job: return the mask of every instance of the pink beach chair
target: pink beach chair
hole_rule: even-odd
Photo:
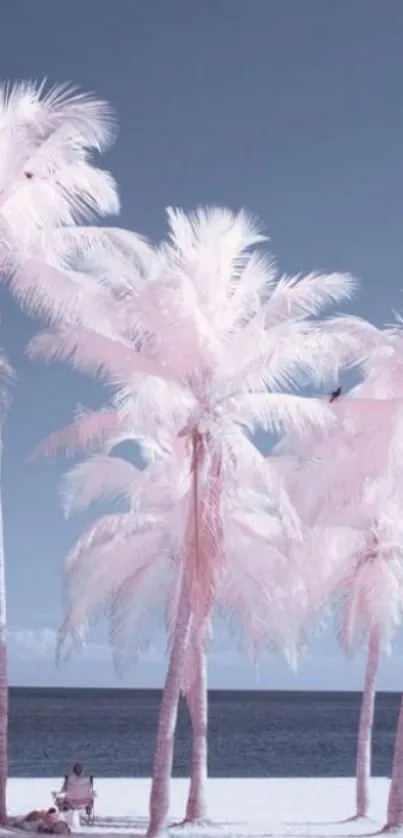
[[[94,819],[94,809],[96,793],[93,786],[93,777],[84,775],[81,765],[75,765],[71,774],[65,777],[61,790],[57,792],[52,792],[52,796],[55,804],[59,810],[65,812],[72,811],[76,811],[85,813],[88,823],[93,823]]]

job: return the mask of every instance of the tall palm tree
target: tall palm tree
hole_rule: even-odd
[[[5,565],[1,494],[1,479],[0,482],[0,823],[5,824],[7,819],[6,800],[7,771],[8,757],[7,735],[8,719],[8,691],[7,668],[6,621]],[[2,355],[0,359],[0,377],[1,381],[0,394],[1,426],[3,419],[3,414],[8,402],[8,385],[14,376],[6,358]],[[0,471],[1,473],[2,443],[0,438]]]
[[[293,516],[275,471],[263,463],[249,437],[259,428],[277,432],[293,428],[323,427],[333,420],[332,408],[323,402],[283,392],[311,380],[321,381],[333,374],[336,363],[355,359],[361,343],[349,320],[347,328],[342,318],[323,325],[315,317],[324,308],[350,296],[354,286],[351,278],[334,274],[322,276],[316,274],[292,279],[278,278],[272,263],[256,247],[264,240],[254,222],[242,211],[236,215],[224,209],[209,209],[187,216],[179,211],[169,211],[170,239],[140,260],[120,251],[110,262],[111,307],[109,327],[51,330],[33,341],[30,352],[37,357],[67,359],[80,369],[104,373],[111,382],[120,385],[115,402],[122,417],[130,416],[139,436],[174,439],[186,477],[186,490],[177,506],[177,608],[167,676],[161,704],[151,791],[149,837],[163,830],[169,805],[169,781],[173,752],[173,735],[189,631],[202,631],[216,597],[219,581],[229,564],[222,510],[223,493],[240,490],[267,492],[279,509],[284,522]],[[126,279],[118,289],[121,274]]]
[[[311,539],[304,547],[307,570],[305,577],[308,592],[308,606],[306,618],[310,620],[325,610],[328,619],[336,614],[338,626],[338,637],[342,650],[350,656],[361,645],[367,645],[367,658],[357,737],[356,776],[356,810],[354,818],[367,817],[369,813],[372,741],[376,686],[376,677],[382,651],[387,650],[403,615],[403,532],[396,511],[396,499],[383,481],[380,486],[374,481],[361,488],[361,499],[352,479],[350,483],[350,501],[332,478],[332,468],[330,464],[328,474],[329,484],[332,488],[332,496],[324,506],[322,497],[319,501],[321,514],[311,521]],[[314,497],[323,483],[322,468],[326,468],[326,461],[316,462],[299,473],[300,491],[305,493],[304,501],[299,505],[294,493],[290,493],[298,511],[306,511],[311,505],[307,496],[316,474],[319,478],[314,490]],[[332,446],[342,458],[343,441],[340,437],[340,447]]]
[[[78,92],[67,86],[46,90],[43,84],[22,83],[14,86],[0,86],[0,279],[8,280],[12,291],[29,313],[39,314],[51,322],[81,320],[95,291],[90,270],[79,271],[80,254],[90,247],[97,251],[104,239],[95,228],[74,226],[94,215],[118,211],[118,201],[115,184],[109,174],[94,167],[90,158],[91,151],[100,151],[108,146],[114,135],[114,121],[109,106],[93,97]],[[6,817],[7,750],[6,745],[7,715],[7,689],[4,563],[1,512],[0,508],[1,555],[0,580],[0,821],[4,824]]]
[[[66,512],[71,512],[71,505],[85,506],[102,497],[109,499],[117,493],[129,504],[126,516],[107,516],[91,526],[77,544],[66,564],[66,581],[71,595],[70,606],[59,637],[58,657],[72,640],[81,645],[86,633],[87,617],[99,612],[99,589],[92,582],[92,574],[81,575],[82,555],[96,548],[106,552],[105,558],[109,564],[109,596],[105,591],[110,627],[110,639],[115,664],[118,670],[129,664],[149,644],[160,621],[157,616],[165,601],[165,621],[169,637],[172,618],[172,602],[176,602],[173,581],[163,584],[164,574],[170,581],[172,528],[171,513],[180,485],[174,462],[169,463],[171,471],[168,475],[168,464],[157,446],[158,460],[154,468],[142,473],[131,464],[116,457],[97,457],[81,465],[64,479],[64,496]],[[212,633],[207,624],[205,634],[201,639],[193,634],[190,638],[182,690],[187,701],[193,730],[191,780],[184,822],[199,822],[206,819],[207,739],[207,693],[206,648]],[[39,447],[33,456],[51,456],[61,450],[69,454],[95,447],[110,453],[121,440],[131,440],[131,427],[120,420],[117,410],[113,406],[96,411],[78,411],[72,425],[54,434]],[[148,584],[144,566],[139,573],[137,552],[131,552],[131,563],[126,569],[127,581],[118,585],[118,594],[113,566],[122,549],[125,529],[134,534],[161,527],[163,521],[166,533],[158,550],[158,557],[166,555],[165,567],[158,562],[149,569],[158,587],[158,593]],[[87,604],[81,614],[75,610],[74,579],[79,570],[78,589],[80,596],[85,592]],[[141,504],[146,511],[143,515],[137,506],[140,487]],[[156,454],[156,446],[148,442],[148,452]]]
[[[147,469],[140,471],[130,463],[116,456],[98,455],[75,467],[64,479],[63,490],[66,511],[86,506],[95,500],[121,495],[128,505],[127,512],[103,516],[84,533],[67,560],[66,577],[70,596],[67,615],[60,635],[59,652],[70,644],[81,644],[91,618],[105,611],[109,615],[111,648],[118,668],[146,648],[165,610],[169,644],[173,645],[178,593],[177,520],[176,507],[186,487],[187,477],[181,461],[172,453],[163,452]],[[259,499],[255,493],[250,500],[244,492],[239,497],[231,491],[230,495],[223,494],[223,516],[231,515],[232,533],[226,544],[232,558],[217,594],[217,601],[223,611],[239,622],[257,648],[268,637],[280,647],[284,644],[285,624],[289,633],[289,621],[285,620],[285,586],[290,580],[290,568],[279,550],[270,549],[265,542],[268,535],[272,544],[279,539],[279,519],[269,516],[263,533],[253,526]],[[185,822],[202,821],[206,816],[205,788],[207,773],[207,701],[206,652],[211,633],[207,620],[202,634],[191,626],[186,650],[181,688],[187,699],[193,731],[191,778]],[[68,437],[77,439],[77,430],[88,421],[86,416],[77,419],[73,427],[52,440],[53,451],[57,442],[66,444]],[[254,557],[242,568],[242,556],[246,554]],[[271,596],[264,583],[270,571]],[[113,433],[107,441],[108,449],[114,446]],[[254,586],[252,608],[251,579]]]
[[[403,394],[403,342],[399,329],[373,330],[368,344],[369,351],[363,365],[363,381],[345,397],[334,399],[334,408],[339,420],[322,440],[311,440],[305,447],[306,459],[300,471],[290,469],[288,485],[292,500],[303,520],[316,527],[346,527],[350,535],[338,551],[335,564],[330,573],[322,556],[312,585],[319,587],[321,597],[336,599],[340,621],[339,637],[343,650],[349,653],[363,642],[367,642],[367,660],[357,739],[356,817],[367,817],[370,804],[369,783],[371,772],[372,734],[376,689],[376,676],[382,649],[388,649],[403,615],[403,534],[399,514],[402,499],[403,452],[401,447]],[[301,441],[295,438],[282,443],[280,452],[295,450]],[[397,810],[393,799],[399,787],[398,782],[393,785],[391,813]]]
[[[397,513],[399,505],[389,499],[383,485],[378,517],[368,517],[367,528],[362,530],[362,544],[360,549],[350,556],[344,577],[336,590],[341,595],[340,614],[340,641],[343,649],[348,653],[367,640],[367,659],[359,722],[357,745],[356,793],[356,817],[368,817],[370,802],[369,782],[371,774],[372,735],[376,690],[376,679],[381,652],[388,649],[395,633],[403,619],[403,529]]]
[[[379,430],[379,438],[385,446],[385,436],[387,443],[387,455],[388,479],[393,485],[399,500],[395,510],[396,525],[400,518],[402,499],[403,453],[402,449],[403,413],[403,343],[402,318],[397,314],[395,326],[385,330],[385,341],[380,351],[369,361],[367,376],[368,387],[382,399],[388,400],[392,409],[388,423]],[[402,697],[395,739],[392,773],[387,809],[386,829],[395,830],[403,826],[403,699]],[[402,593],[395,581],[390,590],[391,601],[390,605],[391,613],[399,607],[399,614],[402,607]]]
[[[403,341],[399,322],[396,328],[382,329],[365,364],[363,381],[340,406],[340,414],[343,424],[344,441],[347,445],[348,465],[343,476],[340,467],[330,468],[329,475],[333,500],[338,495],[338,515],[342,514],[357,526],[357,517],[368,530],[362,550],[358,551],[344,578],[345,607],[342,643],[347,648],[366,637],[368,641],[366,670],[360,715],[357,746],[356,817],[368,816],[370,802],[369,783],[371,772],[372,733],[376,690],[376,677],[381,651],[390,647],[390,643],[403,618],[403,533],[399,511],[402,503],[403,453],[401,445],[403,426]],[[398,724],[387,821],[390,826],[402,825],[403,821],[402,775],[399,759],[399,729]]]

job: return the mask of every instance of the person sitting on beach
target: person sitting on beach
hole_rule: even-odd
[[[26,831],[51,834],[65,834],[70,833],[70,829],[63,817],[53,806],[47,810],[33,810],[23,817],[14,820],[11,825]]]
[[[40,820],[38,827],[37,832],[48,834],[67,834],[71,831],[69,826],[65,820],[62,814],[52,807],[45,813],[45,818]]]
[[[93,778],[85,774],[81,763],[75,763],[70,774],[65,777],[60,792],[54,794],[54,798],[59,810],[66,807],[74,809],[84,808],[88,817],[92,815],[95,793],[93,787]]]

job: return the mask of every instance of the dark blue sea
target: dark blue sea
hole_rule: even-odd
[[[209,772],[212,777],[350,776],[354,774],[355,745],[360,699],[359,693],[212,691],[209,696]],[[158,690],[115,690],[10,688],[9,763],[10,776],[43,777],[63,775],[72,761],[82,761],[89,773],[99,777],[134,776],[150,776],[160,697]],[[377,698],[374,740],[374,775],[390,775],[393,743],[400,696],[390,693],[380,693]],[[191,736],[190,725],[186,705],[182,701],[178,721],[174,769],[174,776],[188,776]]]

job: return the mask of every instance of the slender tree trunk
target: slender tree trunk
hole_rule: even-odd
[[[374,629],[369,638],[364,688],[362,698],[359,723],[356,768],[356,817],[367,817],[370,802],[369,785],[371,774],[372,737],[376,689],[375,685],[380,653],[380,634],[378,629]]]
[[[191,718],[193,735],[190,787],[185,818],[185,822],[192,822],[205,820],[207,814],[206,793],[207,769],[207,725],[208,711],[206,654],[202,640],[196,639],[194,646],[194,656],[195,678],[187,698]]]
[[[2,509],[0,492],[0,824],[3,825],[7,822],[6,801],[6,791],[8,771],[8,751],[7,744],[8,722],[8,689],[7,666],[6,641],[6,611],[5,578],[4,551]],[[0,440],[0,487],[1,485],[1,458],[2,454],[1,447],[1,437]]]
[[[396,733],[393,760],[392,775],[388,800],[386,829],[394,829],[399,827],[403,827],[403,695],[402,693],[397,729]]]
[[[153,767],[152,781],[149,806],[150,812],[150,820],[147,834],[148,838],[153,838],[165,832],[170,800],[170,782],[172,770],[174,746],[174,739],[183,669],[190,624],[190,614],[187,581],[184,574],[178,610],[178,617],[170,657],[167,675],[161,702]]]

